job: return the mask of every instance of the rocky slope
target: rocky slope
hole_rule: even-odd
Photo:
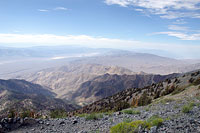
[[[165,132],[174,133],[199,133],[200,131],[200,92],[199,85],[194,84],[183,91],[177,94],[173,95],[167,95],[163,97],[156,99],[152,104],[145,106],[127,109],[119,112],[115,112],[96,114],[99,117],[92,117],[81,115],[83,116],[75,116],[66,118],[52,119],[27,119],[23,121],[20,125],[20,127],[10,132],[15,133],[27,132],[38,133],[48,132],[65,133],[88,133],[93,132],[108,133],[110,132],[110,128],[122,122],[127,123],[134,121],[136,122],[139,120],[144,121],[148,121],[154,117],[158,117],[163,121],[159,124],[154,124],[157,126],[151,126],[149,129],[140,127],[134,132],[143,133],[143,132],[150,133],[161,133]],[[7,131],[8,129],[5,128],[5,122],[1,122],[2,128]],[[20,122],[15,122],[11,121],[8,125],[15,125]],[[186,107],[190,107],[190,109],[186,111],[185,110]],[[127,113],[131,111],[133,113]],[[6,118],[4,121],[8,121]]]
[[[70,95],[79,88],[81,84],[87,81],[92,79],[97,76],[102,75],[107,73],[112,74],[120,74],[118,75],[127,74],[135,74],[135,73],[127,69],[119,67],[111,66],[104,66],[96,64],[89,64],[85,65],[79,64],[71,64],[66,66],[51,68],[42,70],[32,74],[30,74],[19,76],[16,78],[24,79],[28,80],[28,81],[42,85],[53,89],[52,92],[56,93],[58,98],[61,98],[68,99],[72,96]]]
[[[164,81],[165,79],[174,77],[178,75],[179,74],[164,75],[166,76],[156,75],[149,75],[145,74],[145,75],[140,74],[130,75],[121,75],[113,74],[115,75],[106,74],[94,78],[94,79],[85,82],[80,85],[79,89],[73,93],[71,100],[72,100],[81,105],[86,104],[88,104],[106,97],[113,95],[126,89],[133,88],[142,88],[146,86],[150,85],[153,83],[157,83],[161,81]]]
[[[79,106],[76,106],[66,101],[59,99],[54,98],[55,94],[48,90],[50,88],[45,88],[39,85],[35,84],[22,80],[10,79],[12,80],[0,80],[0,109],[1,115],[5,115],[10,109],[14,109],[17,113],[18,112],[26,110],[33,110],[36,112],[43,112],[48,111],[54,109],[63,109],[67,111],[71,111],[75,109]]]
[[[130,125],[130,122],[133,122],[132,127],[133,131],[140,133],[144,132],[151,133],[175,132],[188,133],[196,133],[200,132],[200,75],[200,71],[196,71],[184,74],[172,79],[168,79],[162,82],[140,89],[128,89],[117,94],[116,95],[105,98],[90,105],[86,106],[79,110],[78,110],[68,114],[74,116],[70,117],[55,119],[21,119],[2,119],[0,123],[0,131],[10,131],[15,133],[28,132],[38,133],[47,132],[70,133],[72,132],[77,133],[81,133],[98,132],[107,133],[111,131],[111,127],[115,126],[119,126],[123,124]],[[148,127],[144,127],[143,125],[136,125],[144,121],[149,123]],[[123,110],[123,108],[127,108],[129,106],[120,106],[122,105],[126,105],[128,104],[133,106],[130,108]],[[21,125],[14,129],[11,128],[11,125]],[[121,126],[118,130],[127,128],[125,126]],[[104,113],[93,114],[96,112],[100,112],[103,111]],[[104,112],[106,111],[110,111],[112,110],[117,112]],[[90,114],[82,114],[84,113],[92,113]],[[77,115],[77,113],[81,114],[83,115]]]
[[[95,102],[89,105],[85,106],[79,110],[76,111],[71,114],[73,114],[80,113],[78,114],[85,113],[100,112],[102,111],[113,110],[117,111],[130,106],[141,106],[149,104],[155,99],[170,94],[176,94],[183,91],[193,84],[198,85],[200,82],[200,71],[196,70],[198,71],[183,74],[175,78],[165,80],[165,81],[142,88],[135,88],[127,89],[118,93],[114,95]]]

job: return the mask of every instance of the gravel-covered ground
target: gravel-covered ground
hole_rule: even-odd
[[[111,127],[119,123],[124,121],[145,120],[154,115],[157,115],[163,118],[164,120],[163,124],[159,127],[152,127],[151,130],[143,130],[140,132],[144,132],[157,133],[155,132],[164,133],[200,133],[200,104],[199,99],[195,98],[191,99],[185,98],[184,100],[176,99],[177,100],[171,99],[166,99],[147,106],[135,108],[131,108],[131,109],[140,111],[140,114],[127,114],[119,112],[114,113],[109,115],[103,114],[103,118],[100,118],[96,120],[87,120],[83,117],[73,117],[61,119],[37,119],[35,124],[27,126],[23,126],[10,132],[14,133],[30,133],[28,132],[37,133],[93,133],[100,132],[105,133],[109,132]],[[182,109],[184,105],[188,105],[192,103],[193,107],[188,113],[183,113]]]

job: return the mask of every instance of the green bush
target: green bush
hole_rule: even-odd
[[[20,114],[21,119],[22,118],[29,117],[34,118],[35,112],[34,112],[30,110],[26,110],[24,111]]]
[[[146,121],[146,125],[149,129],[154,126],[160,127],[162,124],[164,120],[160,117],[156,115],[155,115],[151,117]]]
[[[16,115],[16,113],[14,109],[10,109],[12,110],[9,110],[8,118],[14,118]]]
[[[84,116],[89,115],[85,113],[83,114],[79,114],[76,116],[82,117],[86,117]]]
[[[105,115],[111,116],[114,112],[115,111],[107,111],[109,112],[104,112]]]
[[[139,121],[130,122],[132,123],[123,122],[116,125],[112,127],[111,126],[110,133],[132,133],[137,132],[139,126],[144,127],[145,126],[145,122],[144,121],[138,120]]]
[[[150,117],[148,120],[144,121],[139,120],[131,122],[127,123],[129,122],[123,122],[116,125],[110,128],[110,132],[113,133],[137,133],[138,131],[138,129],[139,127],[144,128],[150,129],[151,127],[156,126],[158,127],[161,126],[164,120],[158,116],[155,115],[155,116]]]
[[[184,113],[188,113],[193,109],[194,108],[192,107],[196,105],[193,103],[189,103],[188,105],[184,105],[182,109],[182,112]]]
[[[140,114],[141,112],[137,110],[127,109],[129,110],[123,110],[122,112],[126,114]]]
[[[50,117],[53,118],[63,118],[67,117],[67,112],[65,110],[61,110],[57,109],[59,110],[52,110],[50,113]]]
[[[96,120],[100,118],[103,118],[103,114],[101,113],[91,113],[93,114],[89,114],[85,115],[85,119],[88,120]]]

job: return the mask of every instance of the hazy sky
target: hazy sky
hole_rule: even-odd
[[[200,0],[0,0],[0,46],[23,46],[46,45],[78,45],[94,47],[116,48],[127,49],[151,49],[162,50],[172,53],[176,53],[181,58],[200,58]]]

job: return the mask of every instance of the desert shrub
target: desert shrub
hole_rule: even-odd
[[[173,84],[171,87],[167,86],[167,88],[160,94],[163,96],[167,95],[173,92],[176,88]]]
[[[195,82],[194,81],[193,77],[192,79],[191,77],[188,82],[191,83]]]
[[[58,110],[52,110],[50,113],[50,117],[53,118],[63,118],[67,117],[67,112],[66,111],[61,109],[56,109]]]
[[[160,127],[162,124],[164,120],[162,120],[164,119],[156,115],[154,115],[152,116],[148,119],[146,121],[146,127],[150,129],[151,127],[155,126]]]
[[[176,78],[174,82],[174,83],[178,83],[176,84],[180,83],[180,80]]]
[[[172,92],[172,96],[173,95],[180,93],[186,89],[186,87],[178,87]]]
[[[146,92],[144,92],[140,98],[138,100],[138,106],[142,106],[150,104],[152,101],[152,99],[148,96]]]
[[[200,85],[200,78],[196,79],[193,83],[193,85],[198,86],[196,85]]]
[[[166,99],[163,99],[159,102],[163,104],[164,104],[175,101],[173,98],[164,98]]]
[[[156,92],[154,96],[154,99],[156,99],[160,97],[161,90],[160,92],[160,90]]]
[[[24,111],[20,114],[21,119],[22,118],[29,117],[34,118],[35,114],[35,112],[34,111],[26,110]]]
[[[103,118],[103,114],[101,113],[91,113],[93,114],[89,114],[85,115],[85,119],[88,120],[97,120],[101,118]]]
[[[123,110],[122,112],[126,114],[140,114],[141,112],[137,110],[127,109],[129,110]]]
[[[8,114],[8,118],[12,118],[16,117],[16,111],[14,109],[10,109]]]
[[[141,128],[145,128],[149,129],[154,126],[158,126],[157,127],[161,126],[164,120],[158,116],[153,116],[151,117],[147,120],[145,121],[139,120],[131,122],[123,122],[116,125],[110,128],[110,132],[113,133],[137,133],[138,131],[139,126]]]
[[[122,110],[130,107],[130,104],[126,102],[120,102],[116,104],[114,108],[115,113],[117,111],[121,111]]]
[[[136,121],[134,121],[129,123],[125,122],[120,123],[112,127],[111,126],[110,133],[132,133],[137,132],[138,128],[140,127],[144,127],[145,126],[145,122],[140,120]]]
[[[194,103],[190,103],[188,104],[183,106],[182,111],[184,113],[188,113],[193,109],[194,108],[192,107],[196,105]]]
[[[105,116],[106,115],[110,116],[115,112],[111,110],[111,111],[104,112]]]
[[[79,114],[76,116],[83,117],[84,117],[88,114],[85,113],[83,114]]]

